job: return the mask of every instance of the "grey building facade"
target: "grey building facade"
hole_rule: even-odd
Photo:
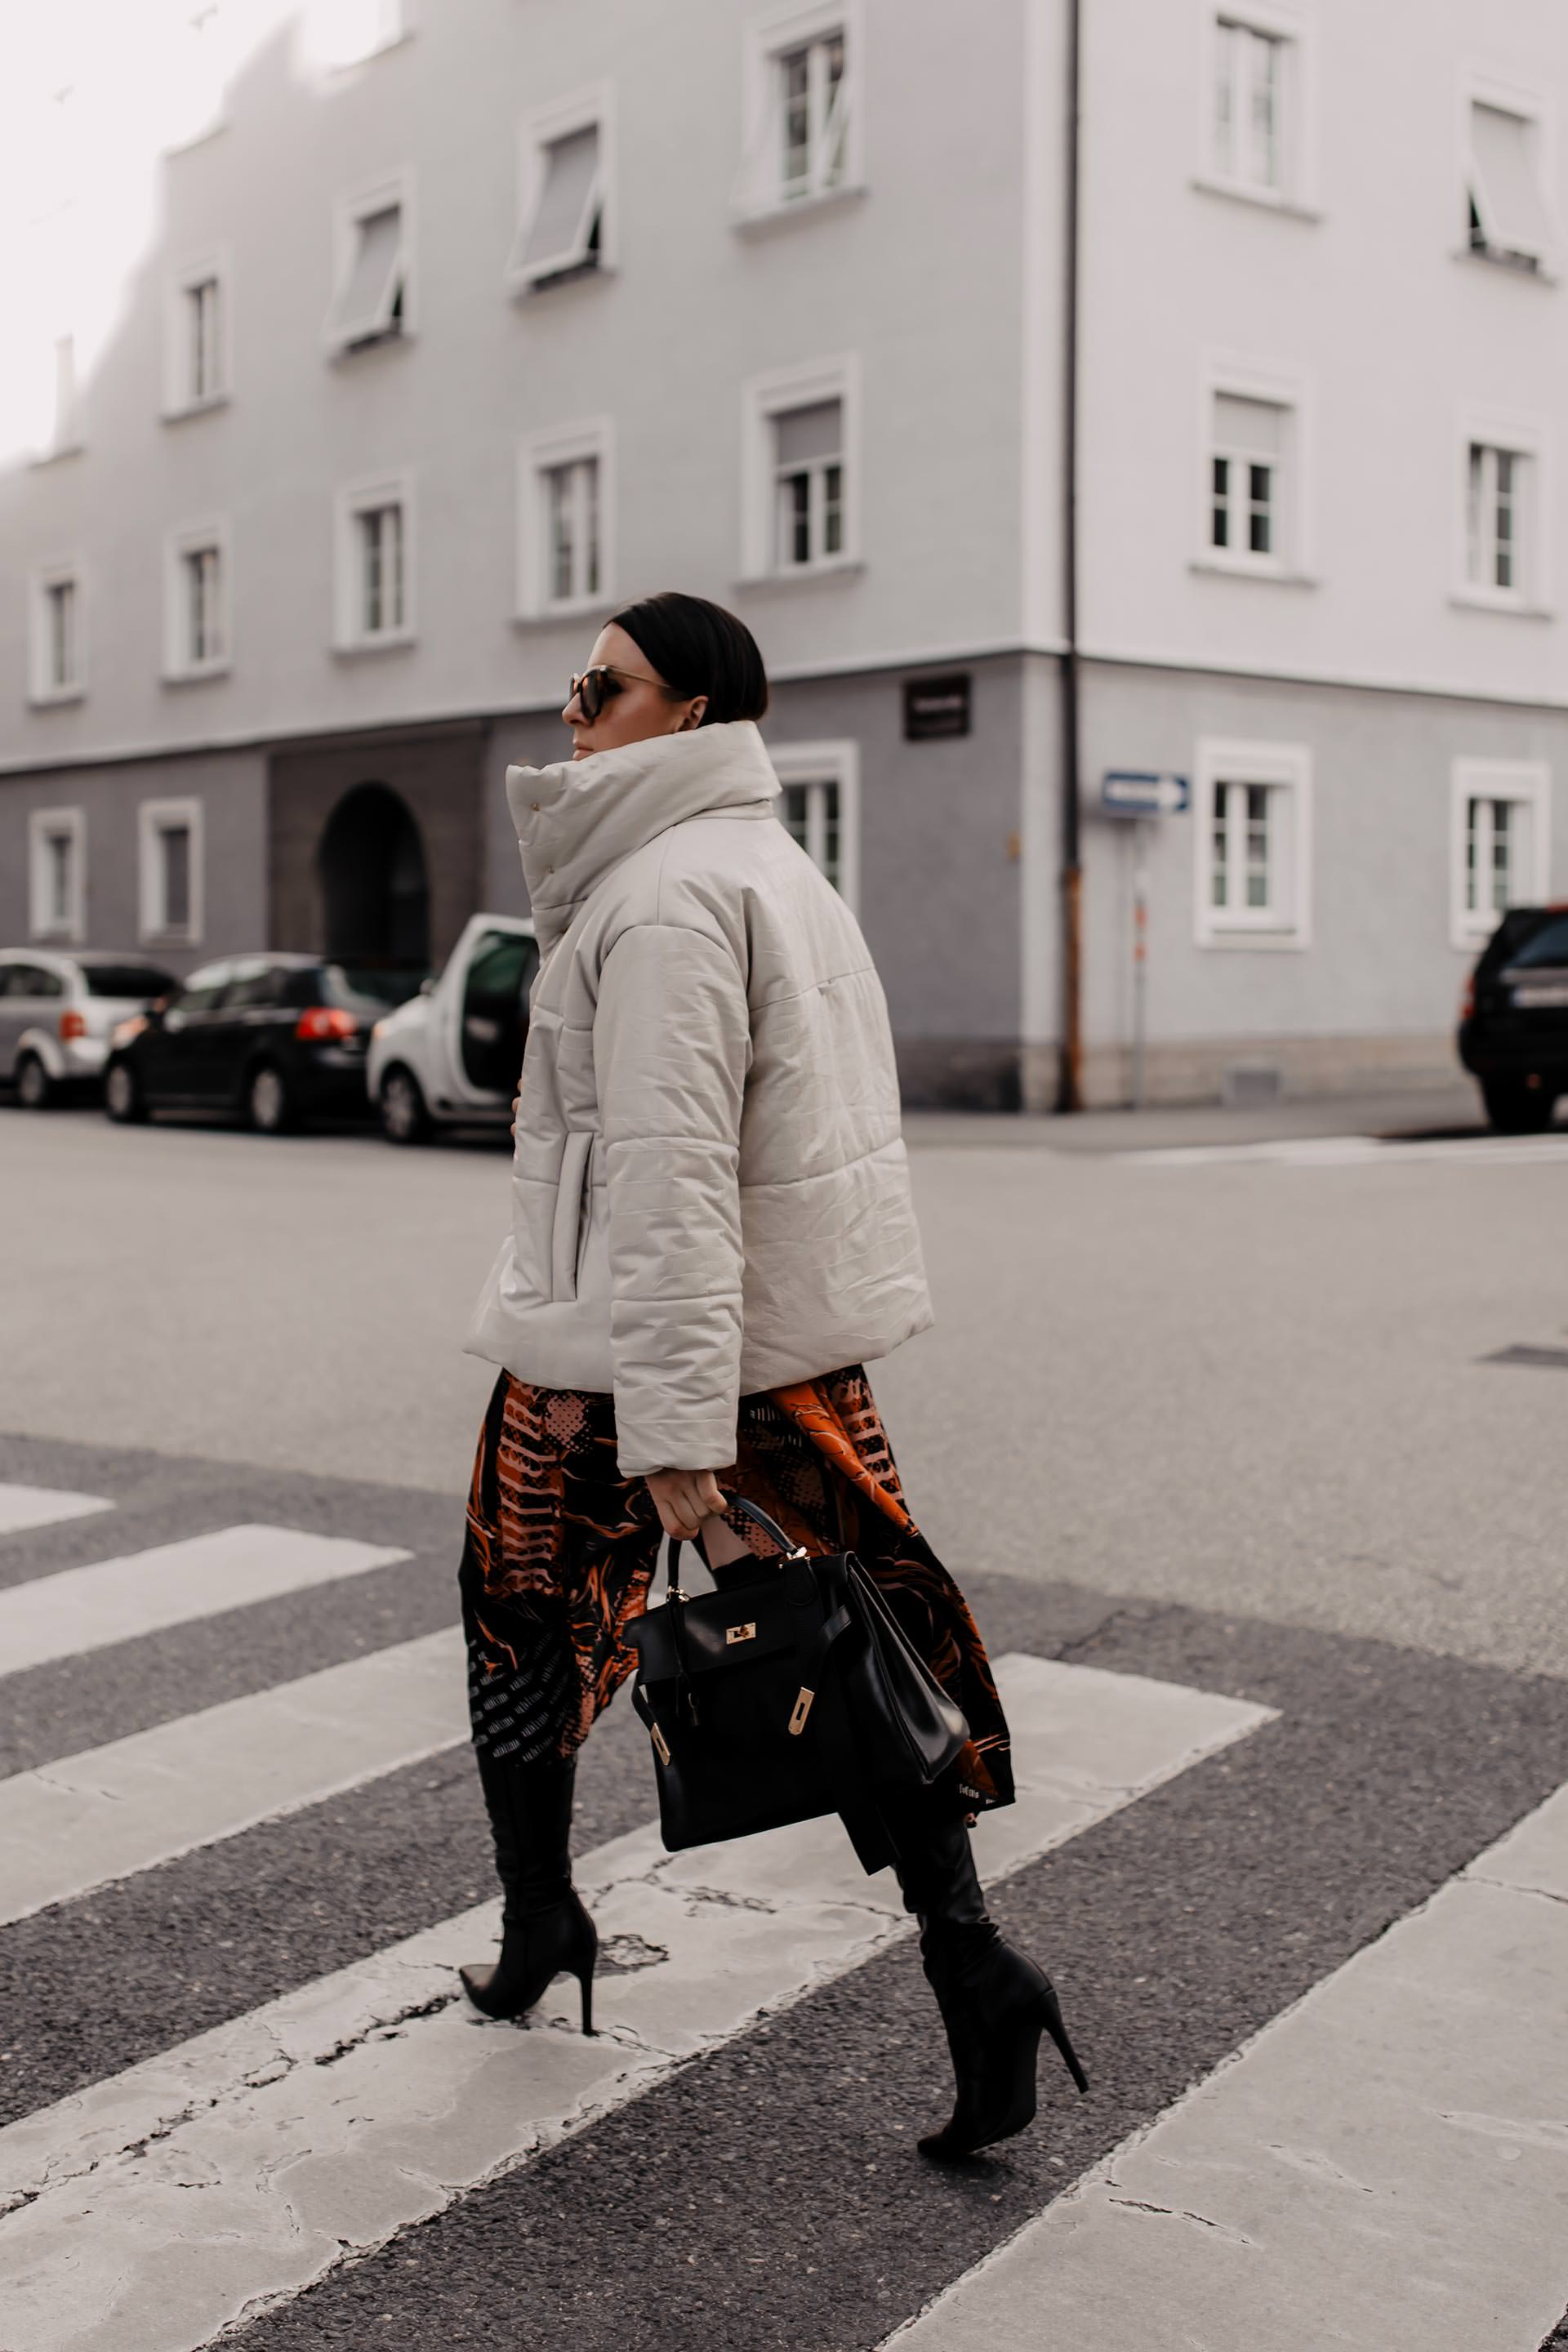
[[[791,823],[855,903],[884,975],[910,1099],[1044,1108],[1058,1097],[1065,1014],[1060,865],[1064,791],[1082,805],[1082,1083],[1089,1101],[1123,1099],[1131,1076],[1134,871],[1148,902],[1147,1086],[1153,1097],[1204,1098],[1242,1081],[1301,1090],[1420,1080],[1452,1070],[1448,1030],[1466,962],[1504,902],[1568,888],[1568,834],[1552,821],[1568,711],[1552,557],[1568,516],[1551,443],[1564,339],[1552,110],[1568,71],[1568,36],[1533,0],[1356,11],[1348,0],[1104,0],[1083,17],[1077,644],[1068,649],[1063,571],[1067,0],[989,0],[960,36],[941,0],[647,9],[632,0],[448,0],[364,8],[357,48],[321,48],[310,8],[230,0],[230,37],[201,119],[149,150],[145,230],[115,242],[124,188],[66,190],[100,273],[32,323],[55,359],[47,396],[0,468],[0,938],[153,948],[178,968],[258,945],[440,959],[475,908],[522,908],[503,770],[561,755],[564,682],[618,601],[665,584],[719,597],[755,628],[776,683],[768,726]],[[1133,832],[1100,813],[1105,774],[1179,774],[1189,805]],[[1503,143],[1526,174],[1538,211],[1507,218],[1482,167]],[[1079,680],[1079,775],[1063,779],[1068,653]],[[1378,91],[1401,113],[1402,169],[1365,129]]]

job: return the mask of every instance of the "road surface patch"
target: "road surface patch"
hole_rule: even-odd
[[[95,1514],[113,1507],[112,1503],[101,1497],[10,1482],[0,1482],[0,1537]]]
[[[37,1578],[0,1591],[0,1675],[10,1675],[214,1614],[396,1563],[410,1556],[403,1550],[279,1527],[244,1524]]]
[[[576,1991],[558,1985],[530,2031],[483,2022],[455,1995],[452,1970],[495,1933],[496,1906],[488,1903],[0,2131],[0,2199],[14,2209],[0,2229],[0,2247],[14,2280],[10,2317],[32,2352],[188,2352],[242,2314],[289,2297],[340,2263],[643,2093],[682,2064],[843,1975],[909,1931],[890,1874],[867,1880],[833,1821],[731,1845],[667,1857],[650,1826],[586,1856],[577,1874],[605,1936],[632,1937],[670,1958],[603,1980],[595,2040],[564,2028]],[[1011,1655],[998,1668],[1015,1739],[1020,1801],[981,1822],[976,1849],[987,1879],[1007,1876],[1272,1720],[1268,1707],[1134,1675]]]
[[[1562,2311],[1568,2164],[1568,1786],[1413,1913],[1327,1978],[1146,2130],[1134,2135],[1002,2248],[887,2340],[889,2352],[1031,2352],[1058,2342],[1076,2352],[1247,2352],[1281,2340],[1282,2315],[1302,2314],[1301,2343],[1334,2344],[1351,2352],[1471,2352],[1537,2344]]]
[[[469,1737],[461,1631],[451,1628],[205,1710],[0,1781],[0,1926],[281,1816],[452,1747]]]

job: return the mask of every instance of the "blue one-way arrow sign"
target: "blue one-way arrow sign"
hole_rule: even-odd
[[[1100,803],[1103,813],[1119,817],[1142,818],[1184,812],[1190,806],[1188,779],[1170,772],[1127,772],[1111,771],[1102,775]]]

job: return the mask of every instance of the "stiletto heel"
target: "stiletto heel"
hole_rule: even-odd
[[[956,2100],[949,2124],[917,2143],[921,2152],[941,2161],[960,2158],[1026,2129],[1037,2112],[1038,2053],[1042,2033],[1049,2033],[1081,2093],[1089,2082],[1071,2045],[1052,1982],[1029,1959],[999,1938],[968,1968],[930,1969],[948,2034],[955,2076]]]
[[[458,1972],[469,1998],[484,2015],[500,2019],[515,2019],[535,2006],[556,1976],[568,1973],[577,1979],[582,1995],[584,2033],[591,2031],[591,1992],[597,1951],[597,1936],[593,1921],[574,1889],[560,1902],[544,1910],[504,1922],[500,1960],[489,1969],[462,1967]]]
[[[1043,2014],[1044,2024],[1070,2074],[1080,2095],[1086,2095],[1089,2087],[1087,2075],[1076,2053],[1063,2021],[1058,1998],[1054,1988],[1047,1979]]]

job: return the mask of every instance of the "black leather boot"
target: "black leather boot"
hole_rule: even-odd
[[[1087,2078],[1069,2041],[1051,1980],[1032,1961],[1006,1942],[987,1915],[965,1822],[941,1793],[922,1792],[887,1810],[896,1851],[895,1865],[908,1909],[920,1920],[921,1958],[946,2028],[957,2089],[953,2113],[944,2128],[920,2140],[921,2152],[944,2161],[961,2158],[1026,2128],[1036,2114],[1037,2051],[1042,2032],[1049,2033],[1080,2092],[1088,2091]]]
[[[538,2001],[557,1974],[571,1973],[580,1983],[583,2032],[592,2033],[592,1981],[597,1949],[596,1929],[571,1884],[570,1837],[575,1763],[552,1755],[522,1763],[480,1752],[477,1762],[494,1837],[497,1868],[505,1897],[500,1959],[493,1968],[463,1967],[458,1973],[472,2002],[489,2017],[511,2019],[521,2016]]]

